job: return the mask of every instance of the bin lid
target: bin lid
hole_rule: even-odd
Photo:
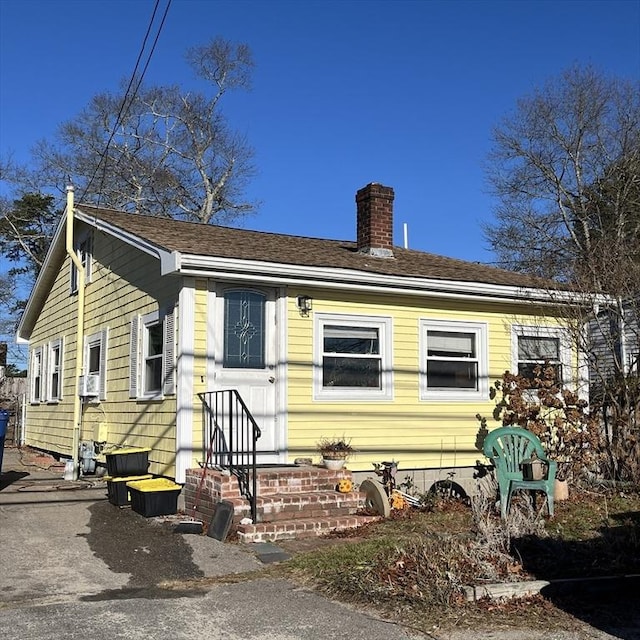
[[[142,492],[147,492],[170,491],[181,490],[182,486],[166,478],[155,478],[153,479],[132,481],[127,483],[127,487]]]
[[[151,451],[151,448],[131,447],[126,447],[128,448],[115,449],[104,453],[106,456],[113,455],[122,455],[138,453],[149,452]]]
[[[144,474],[146,475],[130,476],[105,476],[101,479],[108,482],[126,482],[144,480],[151,479],[153,478],[152,474]]]

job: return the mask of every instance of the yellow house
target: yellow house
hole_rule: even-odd
[[[354,471],[372,471],[372,463],[396,459],[403,470],[471,468],[479,457],[476,414],[490,415],[489,385],[507,369],[527,373],[536,361],[556,361],[565,381],[575,386],[580,376],[579,360],[563,330],[561,306],[539,281],[523,275],[392,245],[393,189],[372,182],[356,193],[357,237],[355,242],[298,237],[183,222],[69,203],[19,326],[18,337],[29,344],[29,395],[26,414],[26,444],[73,458],[81,467],[88,450],[99,456],[116,446],[149,447],[150,472],[184,482],[187,470],[205,463],[214,425],[237,410],[214,406],[223,390],[236,390],[246,423],[259,428],[257,463],[283,465],[305,456],[317,460],[316,445],[322,437],[345,436],[358,451],[349,464]],[[248,444],[215,441],[218,446],[243,448]],[[226,439],[242,435],[231,430]]]

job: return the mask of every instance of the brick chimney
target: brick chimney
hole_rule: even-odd
[[[392,188],[376,183],[371,183],[356,192],[357,216],[357,251],[377,257],[388,258],[393,257],[393,208],[394,192]]]

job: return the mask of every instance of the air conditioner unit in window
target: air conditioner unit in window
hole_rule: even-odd
[[[79,377],[79,387],[78,394],[82,397],[99,397],[100,378],[99,374],[89,374]]]

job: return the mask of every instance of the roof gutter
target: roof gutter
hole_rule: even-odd
[[[523,287],[417,277],[397,276],[343,269],[314,267],[213,257],[187,254],[182,254],[178,264],[179,274],[192,276],[211,277],[214,273],[216,278],[231,280],[241,279],[261,283],[275,283],[287,285],[312,285],[324,288],[339,288],[367,292],[385,292],[398,294],[466,300],[484,300],[498,302],[534,302],[546,305],[580,305],[611,302],[607,296],[584,294],[576,291],[546,290],[541,288]]]

